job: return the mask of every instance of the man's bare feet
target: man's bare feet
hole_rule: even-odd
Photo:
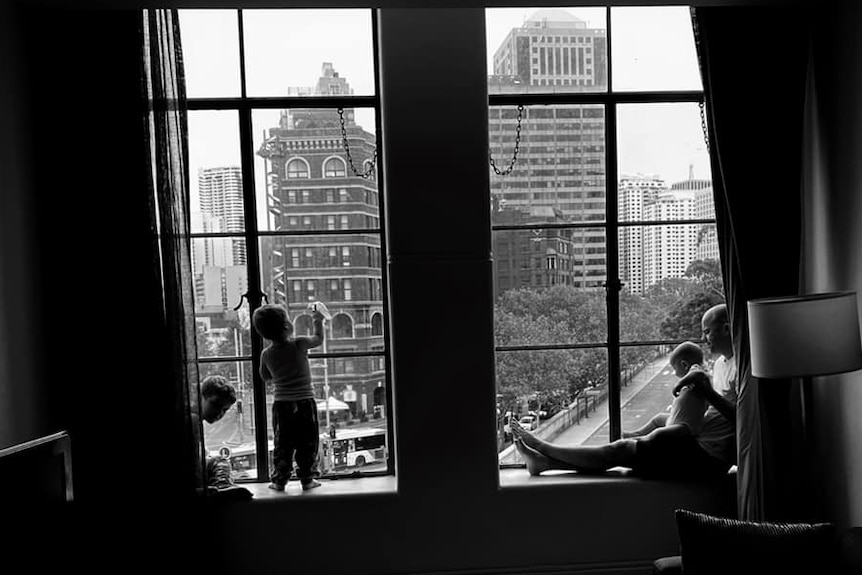
[[[513,435],[516,440],[520,440],[525,445],[535,451],[541,451],[543,442],[530,432],[523,428],[517,421],[513,419],[510,425],[511,430]]]
[[[531,476],[539,476],[542,472],[553,468],[550,459],[537,451],[524,444],[522,440],[516,439],[514,442],[517,450],[521,454],[525,461],[527,470]]]

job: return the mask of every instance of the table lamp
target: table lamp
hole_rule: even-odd
[[[755,299],[748,301],[748,310],[752,375],[759,378],[777,379],[781,378],[818,376],[843,373],[862,369],[862,348],[857,311],[856,292],[848,291],[785,297]]]

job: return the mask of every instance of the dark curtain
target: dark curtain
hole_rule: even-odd
[[[149,160],[150,208],[153,244],[152,249],[154,267],[162,282],[164,323],[173,394],[175,419],[172,423],[180,449],[186,456],[177,480],[180,490],[203,493],[203,453],[197,371],[193,289],[191,267],[188,161],[188,134],[185,84],[177,10],[145,10],[142,24],[143,54],[143,91],[148,104],[146,119]]]
[[[738,470],[738,517],[751,520],[789,520],[796,517],[794,468],[798,457],[790,399],[790,380],[759,380],[751,376],[747,312],[747,301],[754,298],[793,295],[799,293],[801,240],[802,144],[808,47],[808,26],[799,8],[775,7],[708,7],[691,9],[706,100],[719,243],[739,379],[737,414]]]

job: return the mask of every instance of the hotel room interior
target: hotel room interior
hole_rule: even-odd
[[[495,438],[495,355],[488,157],[489,144],[485,9],[497,7],[660,6],[669,2],[506,2],[398,0],[164,0],[157,5],[135,0],[9,1],[0,4],[0,178],[0,450],[65,431],[61,451],[71,454],[74,501],[59,506],[40,502],[39,475],[62,470],[9,458],[0,468],[3,506],[2,530],[30,565],[72,566],[97,572],[188,568],[240,573],[438,574],[651,573],[654,560],[681,551],[675,509],[761,521],[830,522],[842,529],[862,524],[862,370],[808,378],[748,379],[749,407],[758,412],[738,472],[715,482],[653,481],[622,475],[529,477],[524,468],[500,469]],[[392,416],[391,475],[330,481],[313,496],[262,497],[229,503],[195,496],[188,432],[177,414],[188,400],[174,382],[179,365],[165,316],[164,280],[154,272],[167,255],[154,234],[145,116],[141,96],[143,8],[370,8],[378,36],[381,175],[385,197],[389,412]],[[862,5],[854,0],[705,0],[678,4],[695,7],[708,46],[711,80],[705,88],[711,139],[719,234],[731,250],[722,254],[734,335],[748,346],[746,304],[750,299],[862,290]]]

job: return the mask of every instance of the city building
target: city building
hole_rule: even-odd
[[[718,248],[715,225],[710,224],[675,224],[651,226],[622,226],[620,232],[620,266],[624,288],[632,293],[641,294],[652,285],[666,277],[682,277],[690,264],[697,259],[718,259]],[[662,221],[711,219],[715,218],[711,181],[694,178],[693,170],[690,166],[689,179],[669,185],[657,175],[621,176],[619,187],[619,212],[621,221]]]
[[[572,238],[574,229],[545,228],[540,229],[499,231],[492,235],[492,249],[494,256],[495,298],[510,289],[544,287],[559,285],[573,285],[576,273],[584,258],[574,255]],[[548,206],[537,206],[529,209],[505,209],[498,212],[494,221],[502,225],[536,224],[541,223],[558,224],[566,221],[559,209]]]
[[[327,305],[333,317],[326,324],[326,347],[322,351],[329,353],[345,352],[358,355],[313,361],[313,378],[320,400],[329,394],[347,402],[354,414],[383,415],[385,375],[383,355],[360,355],[364,352],[382,352],[384,348],[383,288],[379,201],[375,172],[376,135],[356,124],[353,109],[344,109],[345,130],[351,155],[344,148],[339,113],[331,109],[291,109],[282,111],[278,126],[268,128],[265,141],[258,154],[266,160],[267,180],[267,229],[284,235],[268,236],[261,241],[261,266],[264,275],[262,288],[272,301],[286,305],[300,335],[311,331],[310,301],[320,300]],[[331,63],[323,63],[321,77],[314,89],[293,88],[292,93],[322,95],[351,94],[348,82],[335,71]]]
[[[497,203],[511,209],[556,208],[565,221],[604,221],[606,208],[605,185],[604,108],[599,105],[528,106],[523,111],[520,133],[517,129],[518,111],[510,105],[489,108],[489,137],[491,154],[501,171],[510,166],[518,136],[519,155],[511,172],[504,176],[491,171],[491,193]],[[494,54],[494,74],[488,79],[491,92],[548,91],[548,86],[558,86],[565,91],[593,91],[606,89],[606,30],[588,28],[585,22],[560,9],[539,9],[520,27],[512,30]],[[573,231],[571,237],[573,252],[582,256],[573,260],[572,285],[579,287],[599,287],[606,281],[605,233],[600,229],[581,228]]]

